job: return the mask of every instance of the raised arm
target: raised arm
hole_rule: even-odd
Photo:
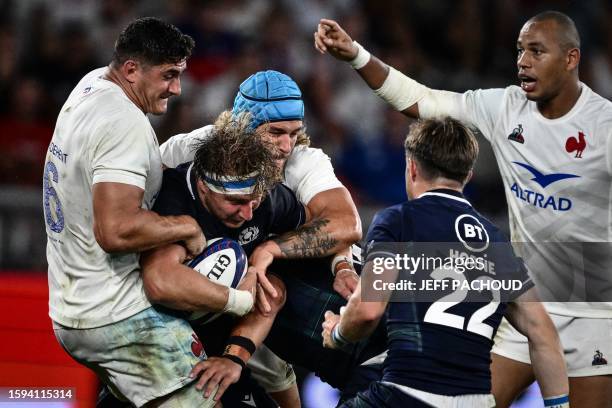
[[[544,398],[548,398],[556,396],[567,395],[569,391],[567,372],[563,352],[557,332],[553,323],[538,298],[535,288],[532,288],[519,297],[516,301],[509,304],[505,315],[515,328],[529,339],[529,351],[533,369]]]
[[[337,59],[347,62],[352,66],[376,94],[399,111],[408,116],[416,118],[420,117],[427,118],[449,116],[465,121],[461,99],[461,94],[447,91],[433,90],[417,82],[381,61],[355,42],[351,38],[336,21],[328,19],[321,19],[314,36],[314,44],[316,49],[323,54],[328,53]]]
[[[158,246],[176,242],[184,242],[188,256],[195,256],[204,250],[206,240],[200,228],[194,219],[188,216],[161,216],[154,212],[141,208],[144,190],[134,185],[110,182],[94,183],[93,190],[93,197],[94,231],[97,242],[107,253],[128,252],[141,252]]]
[[[337,59],[350,63],[357,71],[371,89],[377,89],[382,86],[389,73],[390,68],[384,63],[377,58],[366,52],[358,46],[336,21],[328,19],[321,19],[318,25],[317,30],[314,34],[315,48],[322,54],[328,53]]]

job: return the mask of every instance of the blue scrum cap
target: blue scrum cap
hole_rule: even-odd
[[[255,73],[248,78],[240,85],[239,90],[235,98],[232,111],[234,115],[247,111],[253,115],[252,126],[256,128],[263,123],[268,122],[295,120],[304,120],[304,105],[302,99],[302,94],[297,84],[288,76],[277,71],[269,70]]]

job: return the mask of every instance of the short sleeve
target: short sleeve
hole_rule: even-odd
[[[163,164],[169,168],[174,168],[184,163],[193,161],[197,145],[203,140],[211,136],[214,126],[212,125],[208,125],[201,128],[196,129],[189,133],[180,134],[173,136],[170,138],[160,146],[160,150]]]
[[[401,219],[402,217],[401,212],[397,205],[380,211],[374,217],[366,235],[365,256],[365,262],[377,257],[393,257],[395,254],[388,245],[383,245],[386,243],[401,242],[403,238],[401,236],[401,229],[403,224]]]
[[[146,178],[150,170],[150,148],[158,146],[151,126],[144,115],[129,120],[126,114],[114,120],[107,132],[103,132],[91,152],[91,163],[93,174],[93,183],[108,182],[115,182],[129,184],[145,189]]]
[[[463,121],[479,129],[485,138],[490,141],[499,118],[499,114],[504,100],[507,89],[494,88],[496,89],[491,89],[468,91],[462,94],[462,102],[464,106],[464,112],[466,116]]]
[[[401,213],[395,205],[394,207],[390,207],[380,211],[375,215],[369,228],[366,238],[366,242],[400,242],[402,239],[398,230],[400,229],[402,224]]]
[[[285,183],[296,195],[299,201],[307,205],[314,196],[321,192],[336,188],[343,187],[342,183],[336,177],[330,159],[322,150],[303,146],[297,146],[292,153],[287,163],[285,170]]]
[[[305,208],[297,199],[294,193],[282,184],[278,184],[270,193],[271,206],[273,210],[273,214],[270,232],[278,234],[294,230],[305,223]]]

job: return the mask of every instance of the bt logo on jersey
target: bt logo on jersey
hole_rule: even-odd
[[[489,242],[489,237],[486,229],[478,219],[471,215],[467,214],[461,214],[455,221],[455,232],[458,239],[469,251],[476,252],[481,252],[488,248]]]
[[[519,199],[539,208],[550,209],[554,211],[566,211],[570,210],[572,206],[572,202],[569,198],[552,195],[546,195],[522,186],[516,182],[509,188],[515,195]],[[567,173],[555,173],[545,174],[528,164],[517,162],[512,162],[516,165],[529,171],[534,176],[530,180],[534,181],[543,188],[560,181],[572,178],[579,178],[580,176]]]

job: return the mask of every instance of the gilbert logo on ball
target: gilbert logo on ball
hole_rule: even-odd
[[[217,238],[209,241],[209,244],[201,254],[189,262],[187,265],[200,273],[215,283],[228,287],[235,288],[238,286],[245,274],[248,266],[248,262],[246,254],[241,246],[234,240],[227,238]],[[205,324],[217,318],[221,313],[206,311],[195,311],[190,314],[188,318],[192,323],[199,324]]]

